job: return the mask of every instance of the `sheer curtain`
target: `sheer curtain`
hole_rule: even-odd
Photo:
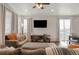
[[[23,24],[24,25],[23,32],[26,33],[27,33],[27,19],[24,19]]]
[[[11,28],[12,24],[12,12],[11,12],[7,9],[5,9],[5,34],[10,34],[11,32],[11,30],[12,26]]]
[[[18,34],[22,33],[21,32],[21,25],[22,21],[21,16],[18,16]]]
[[[70,29],[70,19],[60,19],[59,22],[59,35],[60,43],[65,46],[67,46],[69,42]]]
[[[28,41],[30,41],[31,29],[32,25],[31,22],[32,24],[32,19],[30,18],[25,18],[19,17],[18,20],[18,34],[22,34],[22,33],[26,35]]]

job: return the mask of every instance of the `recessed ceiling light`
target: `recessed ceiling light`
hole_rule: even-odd
[[[55,11],[53,10],[55,9],[51,9],[51,12]]]
[[[28,12],[28,10],[25,10],[25,12]]]

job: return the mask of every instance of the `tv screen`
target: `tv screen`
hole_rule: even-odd
[[[34,28],[46,28],[47,26],[47,20],[34,20]]]

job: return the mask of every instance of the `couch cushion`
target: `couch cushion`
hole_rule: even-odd
[[[0,48],[0,55],[16,55],[17,54],[17,50],[15,48],[11,47],[7,47],[3,48]]]
[[[11,34],[4,36],[9,40],[16,40],[17,38],[16,34],[15,33],[11,33]]]
[[[46,53],[44,49],[39,49],[31,50],[25,49],[21,49],[21,54],[24,55],[46,55]]]

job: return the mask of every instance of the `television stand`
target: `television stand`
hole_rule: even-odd
[[[31,42],[50,42],[50,40],[49,35],[31,35]]]

